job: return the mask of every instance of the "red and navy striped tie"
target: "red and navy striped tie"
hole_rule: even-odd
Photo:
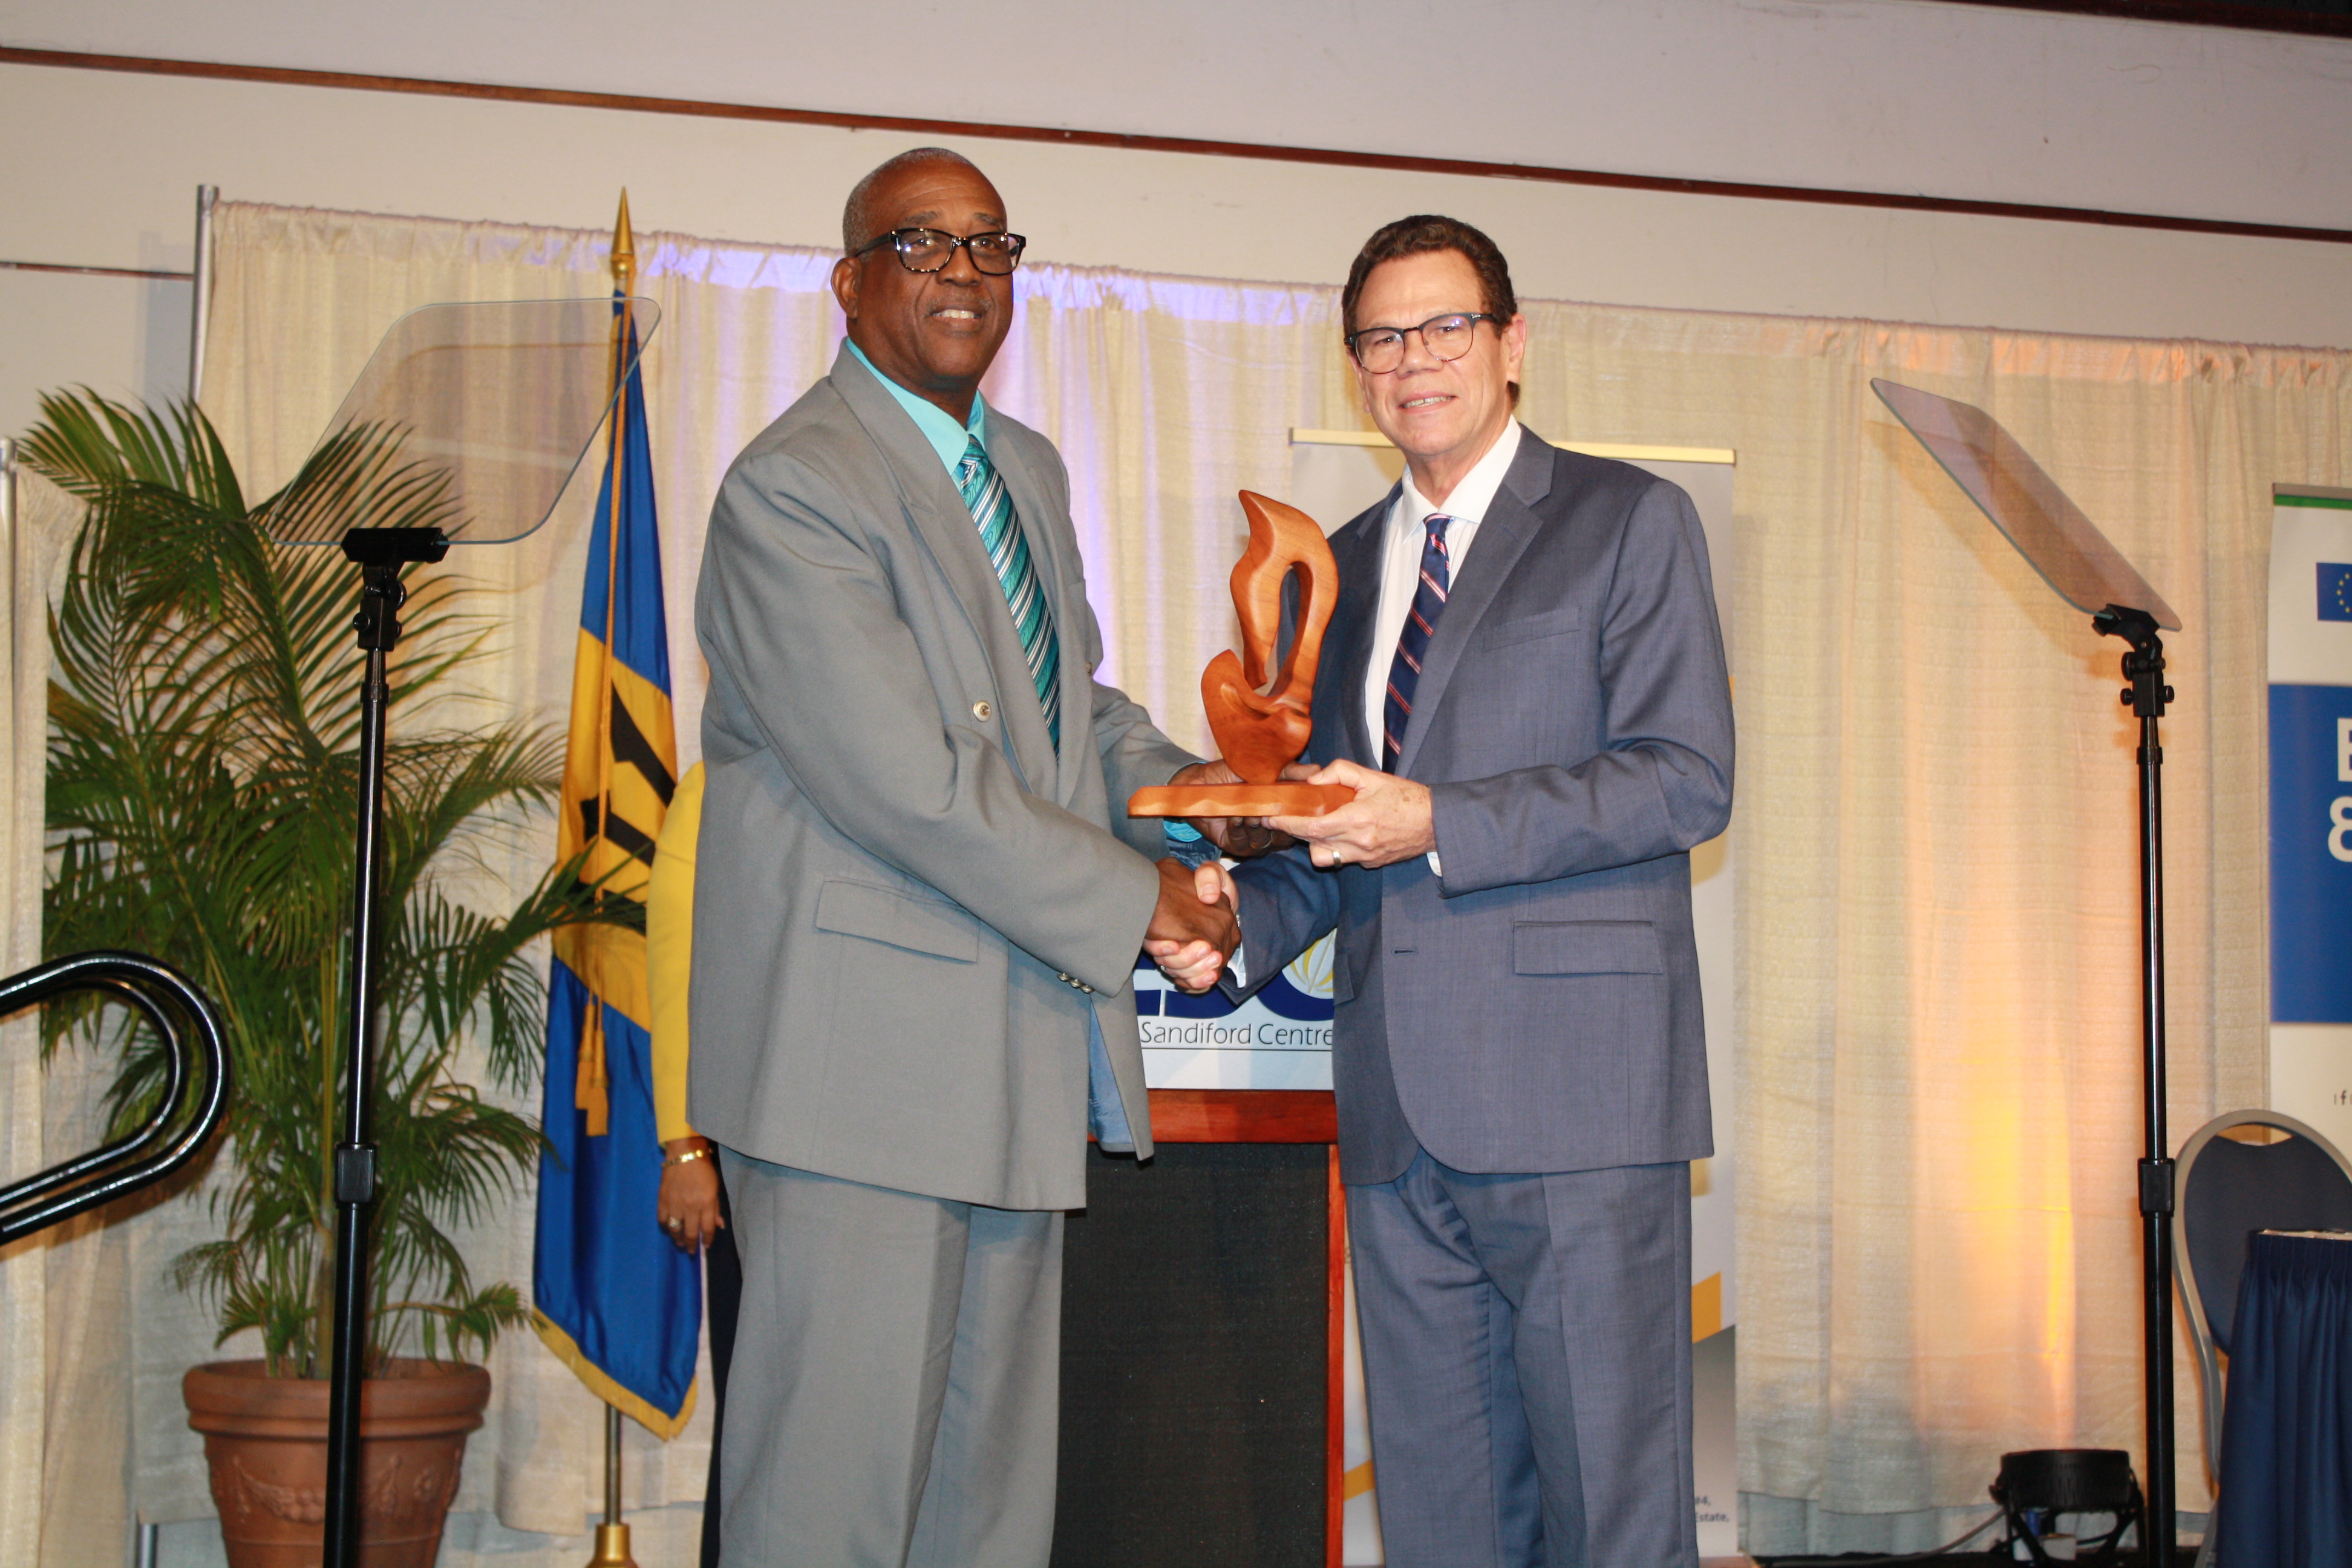
[[[1427,531],[1413,599],[1402,630],[1387,683],[1383,717],[1382,772],[1395,771],[1424,656],[1439,616],[1446,602],[1449,586],[1449,553],[1444,532],[1453,518],[1433,512],[1423,521]]]

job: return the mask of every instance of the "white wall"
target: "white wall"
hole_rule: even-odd
[[[1372,26],[1408,10],[1400,0],[1315,0],[1280,9],[1272,46],[1249,47],[1237,21],[1212,46],[1219,5],[1196,6],[1181,38],[1162,8],[1112,5],[1125,46],[1087,26],[972,31],[965,13],[898,6],[914,66],[896,74],[845,43],[847,23],[813,14],[734,29],[679,24],[586,0],[568,11],[423,0],[396,16],[345,4],[105,6],[6,0],[0,41],[975,117],[1439,152],[1800,183],[1843,184],[2352,226],[2352,43],[2064,17],[1901,0],[1751,9],[1696,0],[1532,12],[1491,4],[1448,10],[1448,27]],[[1755,201],[976,139],[961,142],[995,177],[1041,258],[1234,278],[1336,280],[1370,227],[1409,210],[1451,211],[1494,232],[1530,297],[2152,336],[2352,345],[2352,247]],[[214,182],[234,199],[593,226],[610,223],[616,187],[627,184],[641,227],[815,245],[834,243],[840,200],[858,173],[918,138],[884,132],[0,65],[0,99],[14,155],[0,159],[0,258],[127,267],[187,266],[194,186]],[[184,375],[184,288],[0,270],[0,433],[25,427],[36,389],[85,381],[112,394],[168,392]],[[1477,62],[1502,84],[1432,91],[1462,15],[1506,39]],[[1524,74],[1533,58],[1608,60],[1607,82],[1553,88]],[[1414,61],[1383,94],[1351,90],[1368,59]],[[1354,16],[1311,50],[1302,17]],[[2014,101],[2021,73],[2042,84],[2035,114]],[[1626,110],[1619,125],[1586,107],[1596,92]]]
[[[1190,0],[1184,6],[1045,0],[813,6],[762,0],[688,0],[655,9],[618,0],[417,0],[394,7],[362,0],[8,0],[0,39],[10,44],[912,116],[1308,145],[1634,172],[2337,226],[2352,212],[2351,41],[1906,0]]]

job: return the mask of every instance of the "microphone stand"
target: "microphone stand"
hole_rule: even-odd
[[[2111,605],[2093,617],[2095,629],[2129,643],[2121,668],[2129,683],[2120,694],[2139,722],[2138,776],[2143,1006],[2144,1152],[2138,1165],[2143,1250],[2143,1315],[2147,1459],[2144,1479],[2143,1558],[2153,1568],[2171,1568],[2176,1541],[2174,1396],[2172,1354],[2174,1161],[2169,1157],[2167,1110],[2163,929],[2163,868],[2159,721],[2176,692],[2163,679],[2165,662],[2158,624],[2147,613]]]
[[[359,1426],[367,1340],[367,1231],[376,1188],[375,1149],[371,1141],[379,929],[377,890],[380,866],[388,654],[402,634],[398,613],[407,595],[400,576],[407,564],[442,561],[451,542],[439,528],[352,529],[341,539],[342,553],[362,569],[362,605],[353,623],[358,647],[365,653],[357,783],[358,807],[346,1060],[341,1096],[343,1138],[334,1150],[335,1256],[324,1545],[328,1568],[357,1568],[360,1555]]]

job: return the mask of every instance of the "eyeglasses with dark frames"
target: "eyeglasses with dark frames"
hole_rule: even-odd
[[[1360,366],[1369,374],[1384,374],[1397,369],[1402,362],[1406,334],[1417,332],[1429,354],[1442,362],[1455,361],[1468,353],[1475,342],[1476,322],[1483,321],[1503,325],[1501,319],[1486,312],[1454,312],[1435,316],[1413,327],[1369,326],[1347,336],[1345,343]]]
[[[887,244],[894,247],[900,264],[908,271],[925,275],[938,272],[949,266],[958,247],[963,247],[976,271],[993,276],[1010,275],[1017,267],[1026,242],[1024,236],[1001,231],[960,236],[925,227],[904,227],[882,234],[850,254],[858,258]]]

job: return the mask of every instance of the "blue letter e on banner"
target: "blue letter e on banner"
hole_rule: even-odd
[[[2270,689],[2273,1022],[2352,1025],[2352,963],[2347,959],[2347,941],[2352,941],[2352,687],[2273,684]],[[2330,614],[2326,599],[2328,572],[2352,574],[2352,568],[2322,564],[2323,618],[2352,620],[2352,610]]]

